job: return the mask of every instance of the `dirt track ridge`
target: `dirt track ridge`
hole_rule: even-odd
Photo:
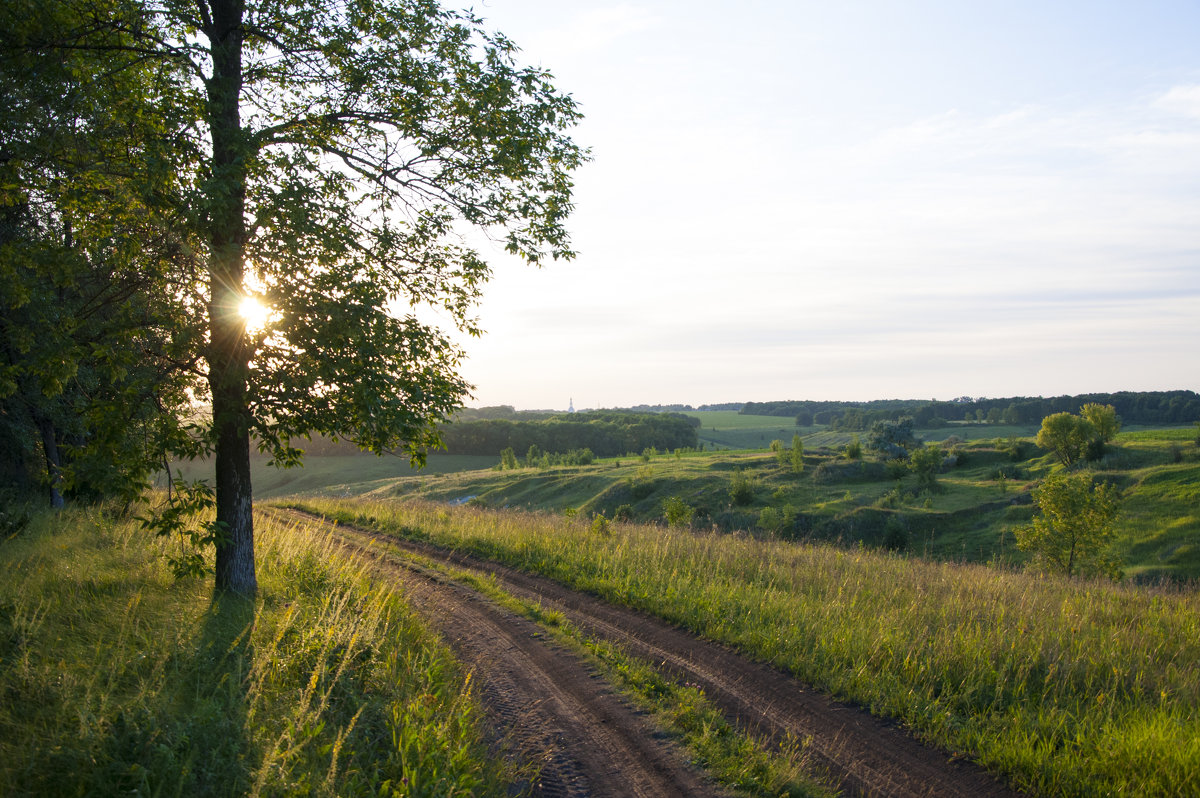
[[[346,542],[359,548],[369,547],[369,541],[382,542],[458,568],[493,575],[509,593],[558,611],[588,634],[616,643],[632,654],[652,662],[674,678],[698,684],[732,722],[779,743],[790,738],[808,741],[808,751],[845,794],[901,798],[911,796],[1019,796],[974,764],[920,743],[894,724],[874,716],[859,707],[835,701],[774,667],[751,660],[726,646],[699,637],[661,619],[566,588],[561,584],[463,553],[398,538],[351,525],[338,524]],[[649,792],[605,793],[608,777],[626,785],[631,781],[620,759],[607,759],[613,767],[596,771],[597,763],[575,763],[592,771],[573,778],[569,764],[558,763],[561,775],[551,768],[543,782],[547,795],[715,795],[713,788],[701,784],[660,785]],[[511,616],[498,626],[505,639],[538,634],[534,623]],[[453,590],[474,606],[485,604],[471,589],[446,582],[440,589]],[[601,725],[613,722],[587,708],[592,698],[576,697],[584,706],[574,714],[594,717]],[[563,736],[547,763],[575,748],[576,741]],[[524,666],[513,662],[512,679],[523,679]],[[462,632],[454,619],[449,619],[452,637]],[[317,516],[290,511],[311,521],[321,521]],[[481,625],[478,634],[496,634]],[[572,791],[587,782],[583,792]]]

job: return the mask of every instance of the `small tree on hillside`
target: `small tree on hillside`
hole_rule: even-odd
[[[666,499],[663,506],[665,519],[671,528],[680,528],[690,526],[695,515],[696,509],[679,497],[673,496]]]
[[[1121,420],[1112,404],[1102,405],[1095,403],[1087,403],[1081,408],[1080,415],[1090,423],[1094,429],[1094,436],[1088,447],[1087,456],[1089,460],[1098,459],[1104,455],[1106,445],[1115,437],[1121,426]]]
[[[897,421],[879,421],[872,425],[866,444],[868,449],[881,453],[890,458],[906,458],[909,452],[920,445],[914,431],[914,421],[912,417],[904,417]]]
[[[731,500],[735,505],[742,506],[748,505],[753,502],[755,491],[753,481],[739,468],[732,475],[729,491]]]
[[[1050,475],[1032,494],[1039,513],[1032,524],[1015,530],[1018,548],[1033,553],[1033,563],[1047,570],[1071,577],[1077,575],[1102,574],[1118,580],[1122,575],[1120,559],[1113,550],[1115,535],[1114,521],[1119,511],[1119,500],[1115,489],[1109,484],[1095,485],[1090,475],[1082,473],[1070,474],[1059,473]]]
[[[787,464],[787,454],[782,440],[775,439],[770,442],[770,449],[774,454],[780,466]]]
[[[916,476],[919,485],[930,488],[936,484],[936,476],[943,463],[944,457],[940,447],[935,444],[926,444],[911,451],[909,466]]]
[[[505,469],[514,470],[518,468],[519,464],[513,448],[510,446],[501,451],[501,470]]]
[[[790,457],[792,472],[798,474],[803,472],[803,444],[799,434],[794,434],[792,440],[792,445]]]
[[[1082,459],[1086,453],[1089,442],[1095,438],[1095,429],[1087,419],[1065,412],[1045,416],[1035,441],[1040,448],[1051,450],[1065,467],[1070,468]]]

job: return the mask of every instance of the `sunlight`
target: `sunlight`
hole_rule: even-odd
[[[252,296],[246,296],[241,300],[238,311],[244,322],[246,331],[250,333],[256,333],[262,331],[268,324],[272,311]]]

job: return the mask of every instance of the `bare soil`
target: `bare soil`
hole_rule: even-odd
[[[589,634],[613,642],[680,681],[696,683],[732,722],[772,741],[802,740],[830,783],[851,796],[1018,796],[975,764],[921,743],[895,724],[851,704],[835,701],[782,671],[656,618],[570,589],[552,581],[462,553],[342,524],[335,527],[349,546],[369,551],[376,540],[461,569],[493,575],[505,591],[558,611]],[[419,610],[424,609],[482,683],[484,701],[514,752],[542,767],[534,792],[546,796],[695,796],[723,794],[686,763],[680,753],[623,703],[578,658],[545,640],[536,624],[506,612],[468,588],[379,557],[404,583]]]

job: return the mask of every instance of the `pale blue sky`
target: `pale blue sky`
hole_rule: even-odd
[[[478,386],[473,405],[506,403],[526,408],[586,407],[783,399],[849,399],[1026,395],[1200,388],[1200,2],[1003,2],[587,2],[488,0],[474,9],[521,46],[525,61],[548,67],[588,115],[575,137],[593,150],[594,160],[578,173],[573,233],[579,259],[537,271],[495,256],[496,276],[479,311],[487,336],[467,343],[466,377]]]

